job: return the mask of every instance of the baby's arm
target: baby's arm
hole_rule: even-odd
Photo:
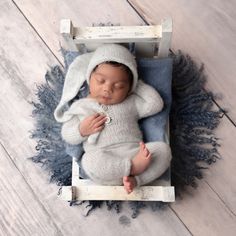
[[[95,143],[98,135],[100,131],[104,128],[104,124],[107,118],[103,115],[97,113],[86,117],[86,118],[81,121],[80,121],[79,117],[75,115],[68,121],[62,126],[62,131],[61,131],[63,139],[67,142],[73,145],[82,143],[84,141],[88,138],[90,142],[91,143]]]
[[[139,80],[138,83],[136,90],[134,91],[135,99],[135,104],[137,108],[140,119],[141,118],[147,117],[155,114],[161,111],[163,107],[164,104],[162,99],[158,92],[151,86],[146,84],[141,80]]]
[[[87,139],[87,136],[82,136],[79,129],[80,123],[79,117],[75,115],[70,120],[66,122],[62,125],[61,134],[63,139],[68,143],[74,145],[79,144],[83,142]]]
[[[97,113],[96,113],[92,115],[87,117],[82,121],[80,126],[79,129],[82,136],[88,136],[94,133],[100,132],[103,128],[103,126],[106,120],[107,119],[105,115]]]

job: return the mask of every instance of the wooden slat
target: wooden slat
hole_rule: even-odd
[[[173,32],[172,25],[172,19],[170,18],[166,19],[162,19],[162,35],[162,39],[159,46],[158,53],[158,58],[164,58],[168,57],[170,48],[171,48],[171,44],[172,30]]]
[[[113,42],[111,43],[128,42],[145,42],[149,43],[154,42],[159,42],[161,38],[161,25],[156,25],[154,26],[123,26],[101,27],[85,27],[77,28],[76,27],[74,36],[75,38],[75,43],[79,43],[98,42],[106,43]]]
[[[73,25],[70,19],[62,19],[60,23],[60,31],[65,41],[68,46],[69,50],[76,51],[84,51],[83,47],[85,46],[87,50],[95,50],[98,45],[105,43],[135,43],[135,54],[144,57],[151,57],[164,58],[168,57],[171,44],[172,26],[172,18],[168,18],[162,20],[161,24],[150,26],[120,26],[92,27],[87,27],[73,26]],[[140,54],[140,48],[142,53],[146,48],[145,54]],[[91,44],[93,45],[91,49]],[[158,54],[157,51],[157,47],[158,49]]]
[[[74,27],[70,19],[62,19],[60,22],[60,33],[65,41],[65,42],[68,46],[68,48],[72,51],[78,51],[78,49],[74,42],[74,36],[75,32]]]
[[[190,54],[194,59],[200,63],[204,63],[208,79],[207,88],[217,93],[221,93],[224,99],[218,102],[223,107],[229,110],[229,115],[236,124],[236,108],[235,104],[236,76],[236,62],[235,58],[236,52],[236,27],[236,2],[232,0],[225,2],[220,0],[208,1],[201,0],[188,2],[179,0],[174,1],[170,0],[165,1],[161,0],[152,1],[146,0],[141,1],[135,0],[128,0],[144,19],[150,24],[157,24],[163,17],[171,16],[173,20],[173,26],[172,49],[175,51],[180,49],[184,52]]]
[[[106,200],[129,201],[154,201],[175,202],[174,187],[166,186],[167,187],[159,186],[142,186],[138,188],[134,189],[134,190],[131,194],[127,194],[123,186],[103,186],[89,185],[85,186],[79,185],[81,186],[63,186],[61,194],[61,199],[69,201],[74,200]]]

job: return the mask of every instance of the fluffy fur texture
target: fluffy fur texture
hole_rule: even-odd
[[[204,86],[206,79],[203,70],[203,66],[199,68],[191,58],[179,52],[177,55],[172,55],[174,60],[173,69],[173,85],[172,90],[173,100],[170,115],[170,136],[172,153],[173,157],[171,170],[172,178],[172,183],[175,187],[178,194],[182,192],[185,186],[189,185],[196,187],[196,179],[203,178],[203,168],[200,163],[212,164],[220,157],[217,151],[218,142],[213,132],[219,123],[225,111],[212,111],[214,96],[212,93],[204,90]],[[37,139],[36,154],[31,159],[37,163],[41,163],[44,168],[50,172],[51,180],[59,185],[71,185],[71,170],[72,160],[66,151],[66,146],[60,135],[61,125],[55,121],[53,113],[61,97],[65,75],[71,60],[75,55],[71,52],[62,50],[65,61],[65,67],[63,71],[58,65],[53,67],[45,74],[45,83],[37,87],[37,92],[38,102],[32,102],[34,107],[33,114],[36,120],[35,128],[32,132],[31,138]],[[158,209],[163,208],[166,204],[159,202],[129,202],[130,206],[133,212],[132,218],[136,218],[141,208],[149,207],[154,211]],[[90,208],[87,213],[103,204],[103,201],[84,201],[79,203],[71,202],[71,205],[79,205],[86,202]],[[122,202],[117,201],[104,201],[109,210],[114,209],[120,213]],[[208,147],[204,147],[207,143]]]

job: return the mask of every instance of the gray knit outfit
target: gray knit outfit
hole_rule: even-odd
[[[95,182],[106,185],[122,185],[122,177],[130,175],[131,165],[131,161],[139,150],[139,143],[142,139],[142,134],[138,125],[138,119],[152,115],[158,112],[162,109],[163,103],[161,98],[157,92],[150,86],[144,83],[139,80],[137,89],[121,103],[112,105],[100,105],[95,99],[89,98],[81,99],[73,103],[71,107],[68,111],[69,114],[74,115],[72,119],[64,124],[62,128],[62,136],[69,144],[78,144],[83,142],[85,153],[82,158],[82,166],[87,175]],[[138,185],[144,185],[158,178],[168,167],[170,163],[171,157],[170,149],[168,145],[162,142],[145,143],[152,155],[152,162],[147,170],[136,178]],[[104,129],[100,132],[96,134],[96,138],[88,139],[92,136],[86,137],[82,137],[79,132],[79,123],[87,116],[96,113],[105,113],[108,119]]]
[[[131,161],[140,149],[139,142],[142,141],[142,134],[137,123],[139,119],[153,115],[161,111],[163,107],[163,101],[157,91],[152,87],[137,79],[136,66],[134,59],[131,58],[131,54],[120,46],[114,45],[107,45],[96,50],[89,62],[86,77],[88,82],[92,70],[96,65],[108,60],[117,61],[126,65],[130,68],[133,73],[133,84],[131,92],[125,100],[118,104],[109,105],[99,104],[94,98],[83,98],[73,103],[63,116],[59,117],[62,113],[55,113],[56,119],[64,123],[62,127],[62,136],[65,141],[71,144],[78,144],[82,143],[85,151],[81,161],[82,167],[86,173],[94,182],[105,185],[123,185],[123,176],[129,176],[131,168]],[[151,154],[152,158],[151,164],[142,174],[135,176],[138,186],[146,184],[156,179],[162,175],[170,165],[171,153],[169,145],[163,142],[151,142],[146,145]],[[80,122],[86,117],[95,113],[105,113],[107,116],[107,121],[103,130],[90,136],[82,137],[79,131]],[[68,97],[68,94],[63,97]]]

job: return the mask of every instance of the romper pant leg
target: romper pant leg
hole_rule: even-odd
[[[137,176],[135,176],[137,182],[137,186],[144,185],[151,182],[161,176],[167,169],[170,165],[171,157],[172,159],[171,152],[169,145],[163,142],[150,142],[145,144],[149,151],[150,151],[152,160],[150,166],[141,174]]]
[[[113,146],[112,148],[109,147],[95,151],[91,151],[87,152],[83,155],[81,163],[82,167],[91,180],[97,183],[104,185],[123,185],[123,176],[129,176],[131,167],[131,161],[130,156],[134,156],[137,152],[137,148],[133,148],[134,144],[129,144],[127,145],[121,144]],[[138,143],[134,145],[138,147]]]

